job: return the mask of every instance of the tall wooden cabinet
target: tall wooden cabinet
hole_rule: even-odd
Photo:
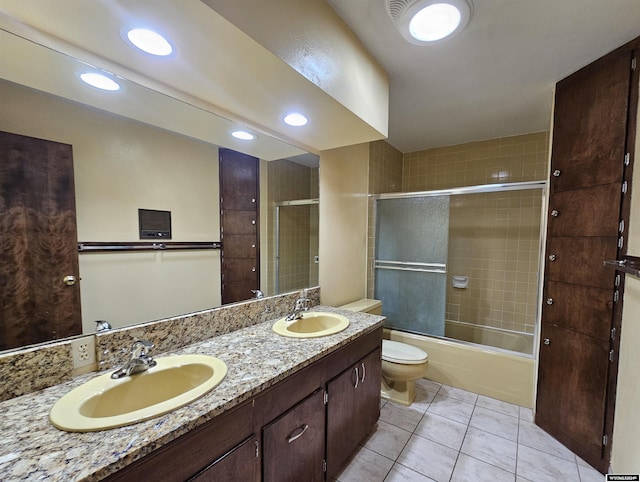
[[[611,446],[623,286],[623,278],[610,267],[604,266],[603,261],[619,259],[625,252],[625,231],[629,221],[628,209],[638,88],[638,71],[633,69],[635,53],[640,43],[636,40],[597,61],[558,83],[556,90],[548,215],[546,256],[536,411],[535,422],[588,462],[603,472],[608,470]]]
[[[220,149],[220,193],[222,258],[222,303],[224,304],[253,298],[252,290],[258,290],[260,281],[259,238],[259,159],[251,156],[227,149]]]

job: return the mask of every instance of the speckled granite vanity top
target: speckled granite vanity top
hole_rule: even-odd
[[[48,421],[49,410],[58,399],[70,390],[98,374],[92,373],[62,384],[0,403],[0,425],[2,432],[2,442],[0,446],[0,480],[7,482],[22,480],[85,481],[99,480],[214,417],[248,399],[286,377],[382,324],[383,317],[318,306],[312,311],[329,311],[343,314],[349,318],[350,324],[346,330],[331,336],[301,340],[282,337],[272,331],[273,320],[223,335],[158,356],[199,353],[214,356],[224,361],[228,368],[228,374],[221,384],[211,392],[187,406],[160,417],[122,428],[92,433],[70,433],[57,430]]]

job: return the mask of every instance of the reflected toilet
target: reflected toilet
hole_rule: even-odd
[[[388,340],[382,340],[382,372],[381,397],[406,406],[411,405],[415,398],[415,380],[425,377],[428,363],[428,354],[421,349],[406,343]],[[378,315],[382,315],[382,304],[379,300],[363,299],[340,307],[346,310],[369,313]]]

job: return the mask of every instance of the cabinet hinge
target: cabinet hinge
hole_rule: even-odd
[[[259,446],[258,441],[255,441],[255,450],[256,458],[259,458]]]
[[[624,237],[622,236],[620,236],[618,242],[618,248],[621,249],[623,248],[624,242]]]
[[[613,362],[614,352],[614,350],[610,350],[609,355],[609,361],[612,362]]]
[[[616,328],[614,328],[616,327],[612,328],[611,333],[611,340],[614,341],[615,339],[616,332]]]
[[[622,193],[625,194],[626,194],[627,190],[627,181],[624,181],[622,185]]]
[[[619,224],[619,233],[622,234],[624,233],[625,223],[624,225],[624,220],[621,220]]]
[[[614,303],[617,303],[619,299],[619,292],[617,289],[614,293],[614,295],[613,299]]]
[[[323,473],[326,473],[327,471],[327,464],[326,460],[323,460],[322,467],[323,465]]]
[[[634,71],[636,70],[637,64],[636,58],[634,57],[631,62],[631,70]]]
[[[606,446],[608,443],[608,437],[605,433],[605,435],[603,435],[602,442],[603,446]]]
[[[621,279],[619,274],[617,274],[615,278],[615,286],[616,288],[620,286],[620,283]]]
[[[630,162],[630,154],[631,153],[627,152],[624,157],[624,164],[625,166],[629,166]]]
[[[324,403],[325,405],[328,404],[328,393],[325,389],[324,394]]]

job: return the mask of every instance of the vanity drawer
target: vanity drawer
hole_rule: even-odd
[[[202,426],[195,429],[106,478],[107,481],[129,481],[156,480],[166,482],[178,481],[182,482],[195,475],[245,440],[253,433],[253,401],[248,401],[236,408],[215,418]]]

